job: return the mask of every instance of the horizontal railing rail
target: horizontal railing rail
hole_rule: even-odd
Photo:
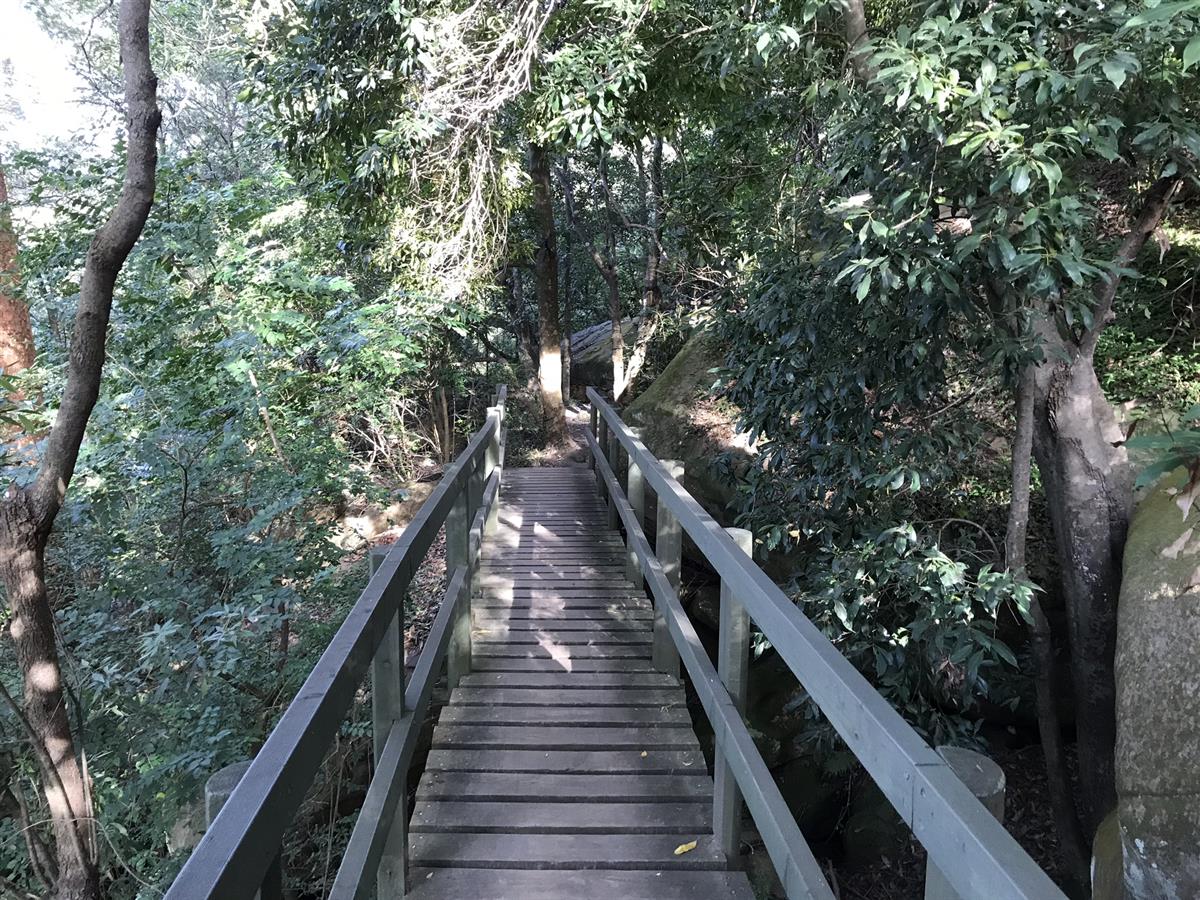
[[[589,443],[599,488],[609,497],[610,517],[624,524],[629,550],[649,588],[656,607],[656,641],[669,638],[689,673],[714,728],[720,792],[722,768],[727,766],[758,828],[789,898],[833,896],[746,729],[728,680],[715,671],[678,599],[679,531],[685,532],[722,580],[722,642],[734,603],[756,624],[928,852],[931,861],[964,900],[1065,900],[1065,895],[972,794],[944,760],[904,720],[714,519],[697,503],[594,389],[587,389],[593,412]],[[653,552],[643,531],[645,485],[655,491],[658,511],[658,533]],[[617,473],[620,450],[628,456],[627,488],[638,504],[623,496]],[[728,806],[714,808],[714,832],[729,831]],[[656,646],[654,659],[670,670],[671,654]]]
[[[279,853],[283,837],[312,783],[369,667],[372,671],[372,718],[376,769],[330,896],[344,897],[403,896],[406,885],[405,776],[443,661],[451,689],[470,665],[469,597],[483,537],[498,505],[506,431],[504,417],[507,389],[501,386],[482,428],[474,434],[407,528],[382,559],[350,612],[166,894],[167,900],[233,900],[261,895],[263,900],[280,897]],[[448,587],[409,684],[404,686],[403,595],[443,524],[446,529]]]

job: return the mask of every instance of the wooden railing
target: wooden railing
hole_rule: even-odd
[[[407,872],[406,774],[444,661],[450,689],[470,667],[470,597],[484,533],[492,528],[497,513],[504,454],[506,387],[499,388],[486,419],[383,560],[305,682],[165,895],[170,900],[261,898],[271,900],[281,897],[280,844],[346,715],[367,670],[371,669],[375,772],[329,897],[341,900],[368,896],[403,897]],[[446,529],[447,585],[440,608],[407,688],[404,683],[403,596],[412,578],[444,523]]]
[[[930,861],[963,900],[1066,900],[1060,890],[960,781],[949,766],[901,717],[795,605],[751,560],[747,533],[735,540],[678,484],[683,465],[659,462],[596,391],[587,389],[592,409],[588,442],[599,491],[608,499],[610,525],[621,524],[625,533],[630,577],[647,585],[655,606],[654,661],[660,670],[675,674],[681,659],[716,735],[714,835],[729,856],[736,854],[741,802],[745,801],[788,897],[832,899],[834,895],[743,722],[748,674],[750,620],[756,624],[928,852]],[[713,666],[678,598],[683,532],[722,579],[718,668]],[[647,485],[657,497],[656,539],[653,551],[643,529]],[[627,461],[624,487],[619,479],[622,451]]]

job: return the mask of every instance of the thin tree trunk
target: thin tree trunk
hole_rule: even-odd
[[[548,438],[553,443],[560,443],[567,433],[562,388],[562,366],[560,340],[560,315],[558,293],[558,264],[552,188],[548,155],[543,145],[530,144],[530,172],[533,185],[533,207],[538,243],[535,259],[535,271],[539,326],[539,359],[538,374],[544,420]]]
[[[123,188],[112,213],[93,238],[85,263],[70,349],[66,384],[33,481],[26,487],[10,486],[0,504],[0,573],[12,612],[10,627],[24,688],[24,718],[39,765],[54,835],[58,875],[53,895],[58,900],[92,900],[100,896],[99,876],[90,820],[90,790],[79,758],[66,707],[53,613],[45,582],[45,547],[72,477],[87,423],[98,398],[115,281],[144,226],[153,200],[157,157],[156,137],[161,120],[156,100],[156,78],[152,70],[149,45],[149,0],[120,0],[118,28],[127,116],[127,154]]]
[[[1030,627],[1038,724],[1052,809],[1066,870],[1075,893],[1082,893],[1088,884],[1090,852],[1082,834],[1063,745],[1054,686],[1055,661],[1052,634],[1038,595],[1034,592],[1030,604]],[[1031,362],[1022,368],[1016,394],[1017,418],[1012,450],[1012,491],[1005,545],[1007,566],[1015,579],[1026,580],[1026,541],[1030,509],[1031,462],[1034,424],[1035,378],[1034,366]]]
[[[662,137],[656,137],[654,141],[649,174],[649,188],[647,200],[647,249],[643,288],[643,315],[660,307],[661,295],[659,276],[663,227],[662,217],[663,199],[662,164],[663,146]]]
[[[20,277],[17,255],[17,246],[4,171],[0,168],[0,367],[7,376],[19,373],[33,364],[35,349],[28,305],[19,297]]]
[[[1122,575],[1122,556],[1132,508],[1132,478],[1122,431],[1096,376],[1093,357],[1099,335],[1108,322],[1121,276],[1115,273],[1097,284],[1093,323],[1078,340],[1063,336],[1052,317],[1043,314],[1037,324],[1046,361],[1035,369],[1034,452],[1044,484],[1055,537],[1068,616],[1077,724],[1082,816],[1085,840],[1089,841],[1101,821],[1115,805],[1115,690],[1114,666],[1117,603]],[[1117,267],[1128,267],[1166,214],[1180,178],[1162,178],[1147,191],[1133,227],[1120,244],[1114,260]]]
[[[874,78],[876,74],[863,45],[868,41],[869,37],[863,0],[843,0],[844,8],[844,30],[847,47],[847,59],[857,79],[864,84],[869,84]]]
[[[561,305],[562,322],[561,320],[560,354],[562,365],[562,391],[565,402],[570,402],[571,392],[571,367],[572,363],[571,350],[573,287],[572,253],[574,240],[573,233],[569,227],[564,232],[565,249],[562,258]]]
[[[606,282],[608,306],[612,328],[612,347],[611,352],[613,379],[613,398],[619,399],[625,388],[624,342],[622,328],[622,314],[616,256],[616,240],[613,205],[607,165],[607,147],[600,150],[599,173],[605,200],[604,231],[606,262],[599,268]]]

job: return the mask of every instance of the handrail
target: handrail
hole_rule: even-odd
[[[945,762],[871,686],[861,674],[680,485],[593,388],[586,394],[610,438],[614,437],[656,495],[660,509],[666,507],[774,647],[925,848],[952,887],[966,900],[1065,900],[1065,896],[994,817],[975,798]],[[661,584],[649,559],[642,558],[644,573],[682,657],[694,646],[678,615],[682,610],[673,587]],[[760,819],[750,792],[758,777],[738,770],[733,757],[728,760],[769,849],[768,826],[776,823]],[[612,498],[620,497],[619,483],[605,476],[603,443],[592,438],[593,457]],[[737,752],[727,734],[716,728],[717,748],[727,755]],[[790,857],[770,854],[777,867],[781,858],[800,858],[793,847]],[[633,524],[634,550],[643,557]],[[771,836],[787,844],[782,834]]]
[[[388,653],[392,677],[402,679],[403,594],[444,523],[447,530],[449,584],[433,628],[408,686],[376,684],[373,691],[396,695],[394,704],[376,706],[377,767],[360,820],[375,821],[377,834],[357,834],[356,851],[366,844],[371,850],[369,862],[378,864],[383,843],[393,844],[388,830],[403,832],[404,815],[395,816],[403,796],[379,812],[380,801],[395,800],[396,786],[401,783],[443,658],[469,656],[470,633],[460,625],[468,614],[471,575],[477,566],[482,533],[498,499],[505,434],[504,411],[507,389],[501,386],[484,425],[476,432],[379,566],[297,694],[166,893],[166,900],[222,900],[254,897],[276,860],[279,846],[351,704],[369,666]],[[449,560],[451,537],[464,548],[458,560]],[[403,891],[404,860],[399,860],[400,895]]]

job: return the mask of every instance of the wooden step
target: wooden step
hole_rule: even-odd
[[[522,801],[535,796],[540,802],[553,803],[587,802],[598,797],[612,803],[659,801],[679,803],[711,801],[712,781],[702,772],[687,775],[605,774],[534,774],[483,772],[454,773],[432,772],[423,778],[417,791],[417,799],[435,800]]]
[[[428,869],[416,868],[411,872],[411,889],[407,896],[413,900],[555,900],[708,900],[754,900],[754,894],[745,875],[739,872],[711,871],[675,871],[666,879],[658,870],[623,871],[575,869],[548,871],[512,869],[446,868]]]
[[[565,803],[502,801],[425,800],[416,802],[410,822],[410,833],[444,833],[463,832],[510,835],[527,834],[540,836],[557,835],[677,834],[682,831],[711,832],[711,805],[702,803],[674,803],[668,802],[618,803],[604,802],[594,794],[588,801]]]
[[[692,833],[658,834],[557,834],[417,833],[410,837],[410,856],[413,866],[446,866],[488,868],[570,869],[591,868],[669,870],[674,869],[722,869],[729,865],[710,837],[697,829]],[[698,845],[688,852],[675,855],[675,849],[694,840]]]

